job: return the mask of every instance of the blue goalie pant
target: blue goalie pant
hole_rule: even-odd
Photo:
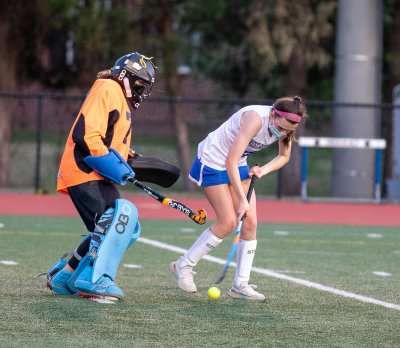
[[[68,281],[68,288],[74,293],[83,297],[90,297],[110,299],[112,300],[125,298],[122,291],[114,282],[117,270],[120,262],[125,252],[140,235],[140,225],[138,221],[138,212],[134,204],[124,199],[117,199],[115,208],[108,208],[99,220],[93,233],[88,253],[82,259],[75,271]]]

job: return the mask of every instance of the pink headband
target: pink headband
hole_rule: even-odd
[[[301,120],[301,116],[296,114],[280,111],[276,109],[273,109],[277,114],[281,116],[286,118],[287,119],[296,122],[300,122]]]

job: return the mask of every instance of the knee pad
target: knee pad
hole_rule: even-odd
[[[100,219],[95,231],[92,235],[92,239],[89,251],[89,256],[93,263],[92,283],[98,281],[101,276],[105,275],[114,280],[119,263],[128,247],[140,236],[140,225],[138,221],[138,211],[134,204],[124,199],[117,199],[115,209],[106,211]]]

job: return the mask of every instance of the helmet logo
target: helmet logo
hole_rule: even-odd
[[[120,73],[118,77],[118,79],[122,81],[126,74],[126,70],[124,68]]]
[[[133,66],[133,68],[137,70],[141,70],[143,68],[136,62],[134,62],[132,66]]]

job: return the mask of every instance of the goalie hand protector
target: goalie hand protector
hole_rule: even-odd
[[[116,150],[112,148],[109,148],[110,153],[106,155],[100,156],[88,156],[83,159],[84,163],[104,177],[109,179],[114,182],[118,184],[124,185],[128,183],[128,179],[132,179],[135,177],[135,173],[132,169]]]
[[[133,152],[131,149],[127,162],[132,169],[134,170],[135,174],[135,178],[139,181],[148,182],[156,184],[162,187],[167,188],[171,187],[179,178],[181,171],[178,167],[166,161],[159,159],[159,158],[143,156]]]

